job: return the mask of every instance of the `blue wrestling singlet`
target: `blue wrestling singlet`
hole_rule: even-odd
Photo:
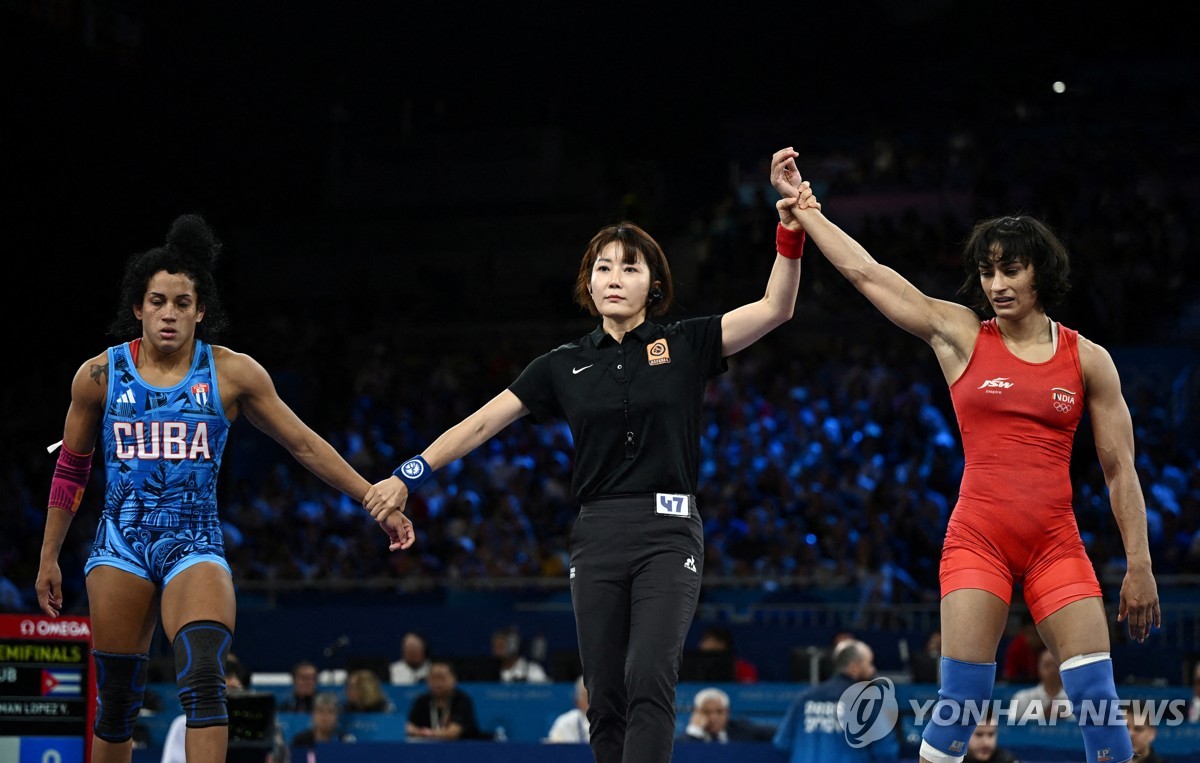
[[[101,565],[113,566],[163,586],[181,571],[199,562],[214,562],[229,570],[224,554],[222,530],[217,513],[217,478],[230,424],[223,412],[211,346],[197,339],[192,367],[183,380],[168,389],[150,385],[139,376],[128,342],[108,349],[109,381],[102,427],[106,475],[104,508],[85,573]]]

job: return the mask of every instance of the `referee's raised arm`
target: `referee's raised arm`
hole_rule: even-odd
[[[780,219],[776,234],[777,256],[770,275],[765,293],[761,299],[725,313],[722,318],[722,356],[727,357],[744,349],[792,317],[797,299],[801,274],[801,261],[805,240],[805,231],[797,211],[805,209],[821,209],[808,181],[802,181],[794,163],[797,154],[791,147],[774,153],[771,165],[772,182],[784,196],[776,204]]]

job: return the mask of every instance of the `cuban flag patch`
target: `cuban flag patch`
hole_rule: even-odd
[[[209,392],[209,383],[196,383],[191,388],[191,393],[196,402],[202,406],[206,406],[208,402]]]

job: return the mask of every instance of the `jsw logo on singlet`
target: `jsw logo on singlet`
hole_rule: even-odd
[[[176,421],[132,422],[113,422],[113,428],[116,457],[121,460],[156,460],[160,459],[177,460],[211,460],[212,456],[209,445],[208,422],[201,421],[196,424],[194,431],[189,434],[187,423]]]
[[[1014,382],[1009,382],[1007,377],[998,377],[994,379],[985,380],[977,389],[994,388],[1008,389],[1014,386]]]

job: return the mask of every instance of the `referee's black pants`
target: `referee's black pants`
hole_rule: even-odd
[[[703,527],[692,496],[688,496],[689,511],[686,517],[656,513],[655,494],[595,499],[585,502],[571,532],[570,580],[584,680],[589,696],[590,741],[596,763],[665,763],[671,759],[676,724],[675,697],[683,646],[695,612],[703,569]]]

